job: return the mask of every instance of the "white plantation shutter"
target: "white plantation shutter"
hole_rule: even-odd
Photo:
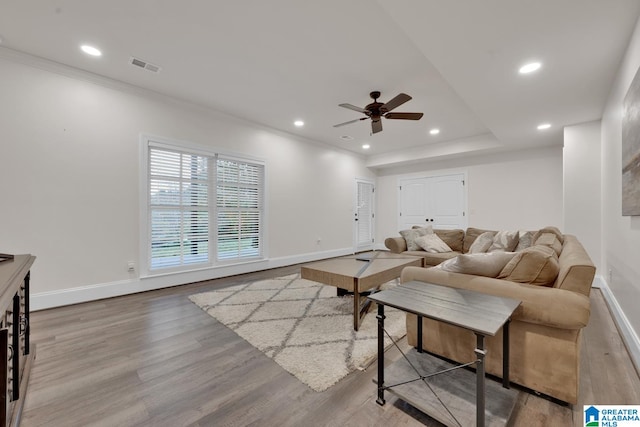
[[[264,166],[226,159],[217,159],[216,166],[217,248],[217,260],[224,261],[257,257],[262,256],[261,225],[263,213],[262,192],[264,177]]]
[[[184,152],[179,149],[149,146],[148,157],[149,270],[172,268],[187,268],[191,266],[213,265],[214,261],[226,262],[235,260],[254,259],[262,256],[262,234],[264,165],[230,159],[223,159],[213,155]],[[217,250],[217,255],[211,256],[212,250]]]
[[[153,148],[149,151],[149,205],[151,217],[151,257],[150,268],[154,269],[209,262],[209,161],[208,157]]]

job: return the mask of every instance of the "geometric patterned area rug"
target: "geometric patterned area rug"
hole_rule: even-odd
[[[359,331],[353,331],[353,295],[337,297],[336,288],[300,278],[299,273],[288,276],[253,282],[189,296],[189,299],[210,315],[239,335],[313,390],[322,392],[356,369],[365,369],[377,358],[377,330],[376,307],[372,305],[362,321]],[[396,340],[406,335],[405,313],[385,306],[385,329]],[[380,287],[384,289],[398,284],[395,280]],[[385,349],[392,342],[386,337]]]

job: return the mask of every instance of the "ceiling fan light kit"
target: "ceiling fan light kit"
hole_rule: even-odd
[[[420,120],[424,113],[402,112],[390,112],[413,98],[409,95],[401,93],[386,103],[377,102],[381,94],[379,91],[372,91],[369,96],[375,101],[362,108],[347,103],[339,104],[340,107],[350,109],[365,114],[366,117],[361,118],[334,125],[334,127],[338,127],[364,120],[371,119],[372,135],[382,131],[382,118],[389,119],[412,120]]]

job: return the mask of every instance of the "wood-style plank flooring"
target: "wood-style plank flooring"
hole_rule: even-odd
[[[257,350],[188,300],[188,295],[230,285],[299,272],[299,266],[288,267],[32,313],[31,323],[32,341],[37,345],[37,355],[31,374],[22,420],[22,427],[43,426],[246,426],[440,426],[437,422],[388,394],[387,404],[382,407],[375,403],[375,364],[366,371],[356,371],[325,392],[314,392]],[[638,404],[640,400],[640,382],[599,290],[593,289],[591,322],[583,333],[580,402],[574,407],[561,406],[546,399],[521,391],[512,418],[512,426],[581,426],[583,404]],[[401,357],[396,349],[390,349],[385,360],[391,361]]]

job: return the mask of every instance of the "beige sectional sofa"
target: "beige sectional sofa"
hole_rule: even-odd
[[[553,267],[555,280],[541,285],[523,277],[531,275],[531,268],[522,274],[525,262],[515,264],[505,278],[504,269],[499,278],[448,271],[438,267],[407,267],[402,271],[401,282],[418,281],[477,291],[489,294],[517,299],[523,301],[512,317],[510,333],[510,378],[512,382],[569,403],[577,403],[579,387],[580,351],[582,329],[588,324],[590,312],[589,296],[595,272],[595,267],[585,250],[575,236],[562,234],[555,228],[557,236],[554,242],[546,241],[541,236],[537,236],[539,244],[554,247],[555,255],[546,255],[549,262],[545,265]],[[475,336],[469,331],[429,319],[423,319],[423,349],[458,362],[465,363],[474,360]],[[445,231],[434,230],[444,240],[455,235],[452,253],[438,254],[445,259],[466,253],[473,242],[484,230],[469,228],[466,233],[461,230]],[[486,368],[488,373],[502,377],[502,332],[498,336],[487,339],[487,349]],[[407,314],[407,338],[410,345],[417,346],[417,317]],[[389,249],[402,252],[402,243],[394,238],[386,242]],[[525,251],[529,254],[554,253],[550,249],[541,250],[534,242],[533,247]],[[437,262],[433,254],[423,254],[428,265]],[[464,235],[460,241],[460,231]]]

